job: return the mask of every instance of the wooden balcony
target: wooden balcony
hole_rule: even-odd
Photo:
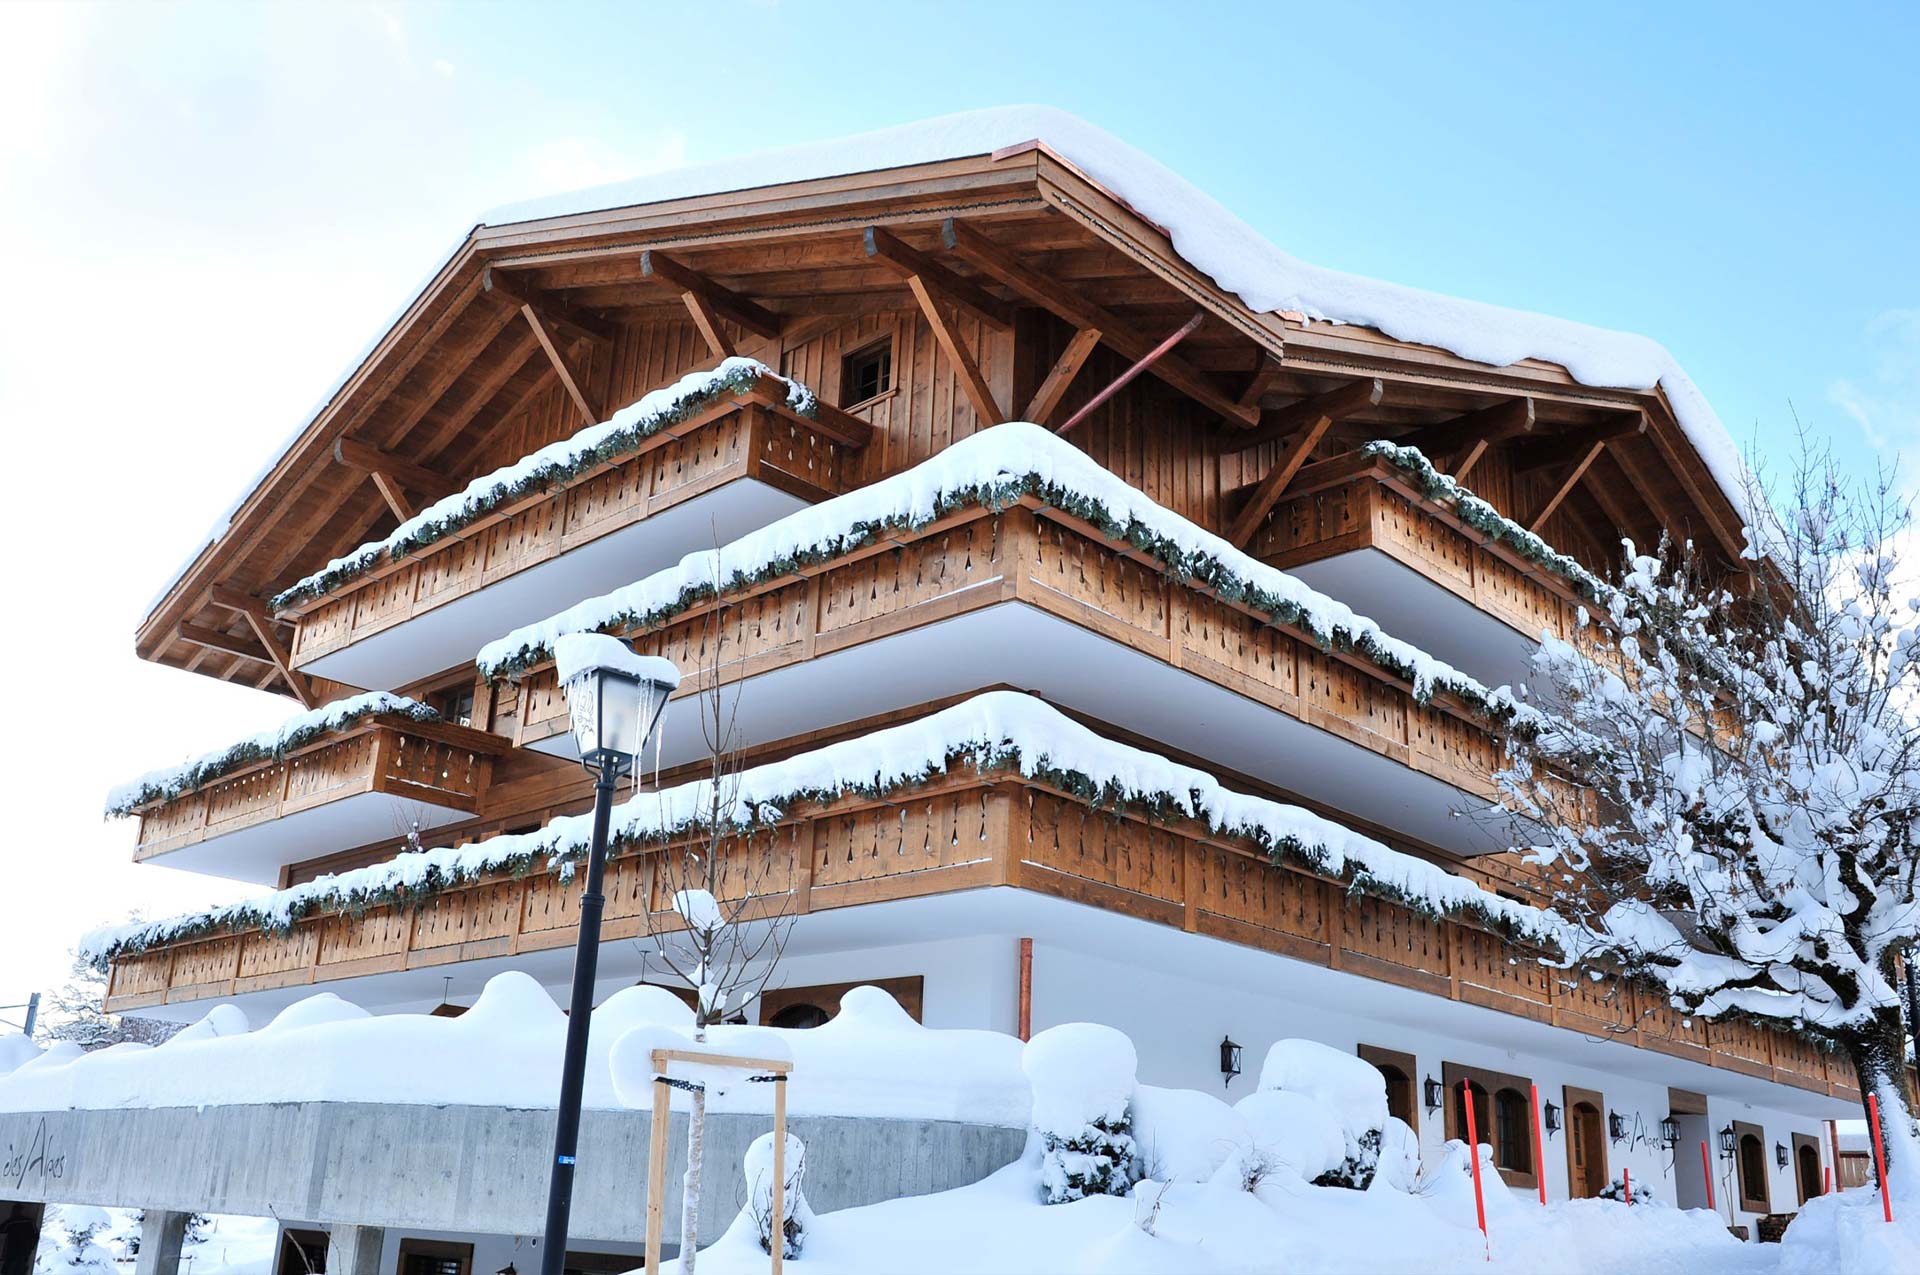
[[[722,894],[738,898],[751,880],[768,907],[799,915],[995,887],[1031,892],[1282,955],[1303,962],[1840,1098],[1856,1097],[1846,1065],[1789,1036],[1748,1025],[1687,1021],[1641,991],[1560,974],[1538,964],[1536,952],[1473,925],[1423,915],[1289,865],[1276,866],[1253,844],[1217,837],[1200,825],[1099,809],[1012,770],[948,774],[906,791],[789,806],[779,824],[724,849]],[[253,930],[197,938],[114,960],[105,1007],[110,1013],[567,948],[576,936],[578,889],[550,873],[484,879],[421,899],[417,906],[305,917],[284,934]],[[628,850],[608,863],[605,941],[612,945],[680,923],[669,907],[654,852]]]
[[[850,448],[835,431],[746,398],[730,400],[644,440],[638,449],[572,481],[501,506],[399,561],[389,561],[281,614],[295,624],[291,661],[297,669],[352,685],[390,690],[470,659],[480,643],[518,624],[529,622],[675,562],[689,552],[716,546],[845,489]]]
[[[723,599],[717,621],[710,604],[691,608],[652,630],[628,635],[635,650],[672,659],[687,678],[667,714],[663,761],[668,767],[693,760],[701,745],[697,695],[714,673],[738,691],[739,728],[751,741],[781,740],[992,686],[1017,686],[1146,738],[1319,801],[1412,839],[1463,854],[1498,849],[1489,827],[1454,816],[1464,793],[1488,797],[1501,750],[1482,717],[1444,694],[1422,704],[1408,684],[1355,653],[1321,650],[1308,634],[1194,582],[1172,579],[1157,561],[1061,511],[1030,500],[1003,511],[972,508]],[[516,701],[504,694],[520,745],[572,757],[566,705],[550,664],[522,674]]]
[[[1522,681],[1542,630],[1566,637],[1582,600],[1566,578],[1533,562],[1463,522],[1447,504],[1426,497],[1405,472],[1385,459],[1357,453],[1301,471],[1303,479],[1259,528],[1247,552],[1291,572],[1379,622],[1386,631],[1418,645],[1491,685]]]
[[[426,831],[476,814],[490,776],[493,758],[510,747],[504,737],[447,723],[413,721],[401,716],[375,715],[276,759],[263,759],[195,790],[141,807],[135,860],[161,860],[170,866],[251,881],[276,883],[281,866],[299,859],[401,835],[415,824]]]

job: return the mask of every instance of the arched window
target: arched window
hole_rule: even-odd
[[[1388,1114],[1412,1126],[1415,1122],[1413,1082],[1410,1077],[1398,1067],[1390,1065],[1381,1065],[1379,1069],[1385,1082]]]
[[[1496,1163],[1499,1167],[1523,1173],[1531,1173],[1533,1169],[1531,1134],[1528,1121],[1528,1104],[1526,1098],[1516,1090],[1508,1088],[1499,1091],[1494,1098],[1495,1133],[1493,1141]]]
[[[1473,1100],[1473,1131],[1479,1143],[1491,1145],[1496,1134],[1488,1092],[1479,1082],[1469,1081]],[[1463,1089],[1456,1085],[1451,1088],[1454,1118],[1454,1133],[1461,1142],[1468,1141],[1469,1129]]]
[[[1799,1135],[1796,1135],[1796,1162],[1800,1199],[1803,1204],[1807,1201],[1823,1194],[1823,1178],[1819,1153],[1815,1147],[1806,1142],[1799,1141]]]
[[[1751,1132],[1742,1132],[1738,1144],[1738,1163],[1742,1208],[1760,1212],[1768,1211],[1768,1178],[1765,1149],[1762,1138]]]
[[[818,1027],[829,1021],[830,1015],[821,1007],[805,1002],[797,1002],[781,1008],[767,1021],[770,1027],[790,1029],[809,1029]]]

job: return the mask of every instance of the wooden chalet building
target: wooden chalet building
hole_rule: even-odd
[[[751,766],[783,762],[1007,691],[1035,698],[1064,722],[1345,830],[1509,905],[1540,902],[1539,878],[1468,811],[1492,792],[1495,717],[1542,630],[1564,632],[1582,599],[1580,575],[1540,546],[1604,573],[1623,539],[1687,536],[1732,562],[1742,527],[1718,425],[1677,371],[1616,385],[1581,350],[1657,351],[1626,337],[1355,283],[1289,261],[1165,170],[1077,121],[1051,112],[997,111],[562,197],[479,223],[156,602],[134,638],[141,658],[284,694],[305,723],[287,736],[122,794],[139,827],[137,858],[284,889],[392,860],[413,828],[429,850],[524,834],[591,805],[539,625],[596,596],[664,598],[685,555],[724,546],[733,567],[768,554],[770,566],[671,608],[581,611],[687,675],[667,722],[663,786],[703,764],[694,700],[716,678],[736,693]],[[1830,1153],[1822,1122],[1857,1111],[1850,1071],[1794,1036],[1745,1024],[1686,1020],[1647,995],[1558,974],[1497,924],[1374,894],[1204,821],[1100,804],[1013,765],[956,766],[934,778],[785,807],[763,853],[798,916],[778,987],[745,1010],[761,1023],[831,1015],[846,987],[874,981],[926,1023],[1022,1032],[1087,1018],[1128,1031],[1154,1084],[1218,1086],[1223,1037],[1256,1061],[1275,1038],[1308,1035],[1375,1060],[1428,1152],[1460,1135],[1459,1081],[1475,1081],[1479,1124],[1512,1186],[1534,1186],[1528,1086],[1558,1111],[1541,1153],[1549,1196],[1592,1195],[1630,1168],[1637,1188],[1704,1205],[1699,1143],[1732,1125],[1765,1153],[1714,1159],[1719,1206],[1741,1224],[1795,1209]],[[378,1012],[459,1004],[502,968],[525,969],[558,993],[571,971],[571,886],[502,870],[392,904],[303,913],[291,926],[182,926],[113,948],[108,1010],[185,1018],[227,999],[256,1017],[325,988]],[[652,977],[633,938],[671,920],[639,847],[613,859],[602,993]],[[1481,337],[1500,326],[1539,334],[1527,357],[1480,362]],[[939,490],[936,505],[829,544],[817,538],[912,499]],[[1010,500],[965,489],[981,464],[1026,481]],[[1225,564],[1227,579],[1181,571],[1169,543]]]

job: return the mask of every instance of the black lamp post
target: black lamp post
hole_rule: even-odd
[[[542,1256],[542,1275],[563,1275],[604,896],[602,888],[612,801],[618,779],[635,768],[647,742],[653,738],[668,698],[679,682],[678,670],[664,658],[635,656],[620,640],[600,633],[563,636],[555,645],[558,674],[567,697],[572,727],[583,765],[595,775],[595,806],[573,973]],[[649,1182],[649,1190],[660,1190],[661,1184]]]

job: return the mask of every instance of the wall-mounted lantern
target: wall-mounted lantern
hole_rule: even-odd
[[[1787,1147],[1782,1143],[1776,1142],[1775,1153],[1776,1164],[1778,1168],[1785,1169],[1789,1164],[1789,1153]]]
[[[1561,1109],[1550,1100],[1544,1104],[1542,1113],[1545,1130],[1549,1134],[1557,1133],[1561,1127]]]
[[[1220,1046],[1220,1070],[1223,1076],[1223,1087],[1230,1087],[1232,1079],[1242,1073],[1243,1047],[1224,1036]]]
[[[1679,1137],[1679,1126],[1676,1118],[1671,1114],[1661,1120],[1659,1126],[1660,1145],[1664,1149],[1671,1149],[1678,1145]]]
[[[1611,1141],[1616,1143],[1625,1140],[1627,1136],[1627,1125],[1624,1117],[1615,1111],[1609,1110],[1607,1118],[1609,1137]]]
[[[1439,1111],[1444,1103],[1444,1085],[1429,1074],[1423,1082],[1423,1103],[1426,1111],[1430,1113]]]
[[[1717,1138],[1721,1157],[1730,1159],[1734,1154],[1736,1142],[1736,1136],[1731,1123],[1718,1132]]]

